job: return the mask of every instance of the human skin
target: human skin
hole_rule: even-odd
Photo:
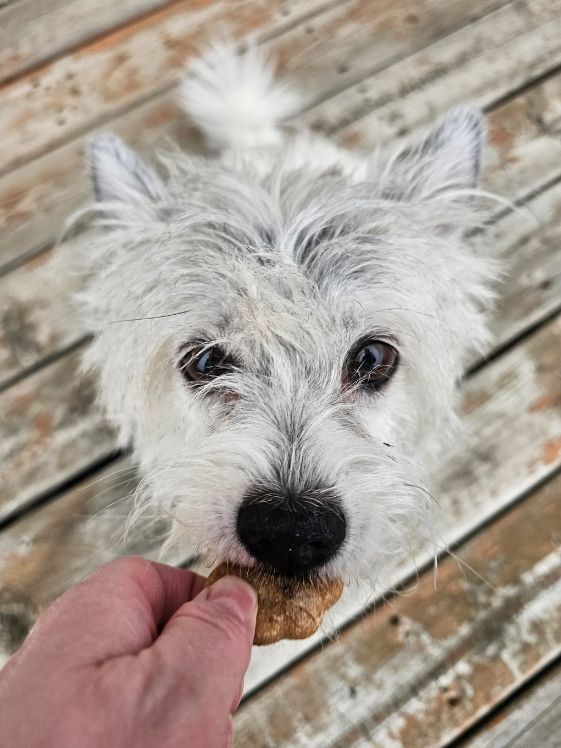
[[[0,745],[30,748],[108,748],[199,748],[223,748],[232,742],[232,716],[240,701],[254,633],[257,604],[254,590],[238,578],[226,577],[205,589],[203,578],[191,572],[133,557],[111,562],[65,593],[42,615],[19,651],[0,673]]]

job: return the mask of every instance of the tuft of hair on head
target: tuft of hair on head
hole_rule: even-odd
[[[187,61],[185,76],[181,82],[179,90],[179,98],[181,106],[203,132],[210,146],[218,149],[268,146],[277,142],[280,136],[279,125],[298,110],[301,97],[292,87],[276,78],[274,62],[268,53],[251,42],[241,52],[229,38],[211,42],[197,59]]]

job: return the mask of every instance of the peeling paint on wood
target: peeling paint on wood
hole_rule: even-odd
[[[40,371],[0,394],[0,461],[2,468],[0,475],[1,516],[5,516],[43,493],[47,492],[96,461],[109,455],[114,449],[114,434],[95,407],[95,389],[92,381],[79,374],[79,353],[75,353]]]
[[[18,164],[44,153],[99,122],[104,122],[172,85],[186,58],[194,52],[211,29],[221,29],[226,23],[232,36],[241,37],[255,33],[267,35],[286,27],[289,22],[320,9],[327,0],[294,0],[287,2],[260,0],[231,0],[227,2],[211,2],[207,0],[178,0],[153,14],[137,20],[19,79],[0,88],[0,128],[3,133],[3,144],[0,173],[4,173]]]
[[[391,78],[383,72],[365,79],[333,98],[320,114],[311,111],[306,118],[311,127],[341,132],[341,139],[366,148],[377,142],[401,139],[417,127],[428,125],[441,110],[443,100],[449,106],[471,104],[486,108],[528,81],[556,68],[561,62],[561,0],[530,0],[501,8],[457,32],[393,66]]]
[[[553,670],[549,670],[514,700],[502,708],[487,721],[474,736],[461,741],[459,748],[558,748],[561,734],[561,665],[557,665]]]
[[[169,0],[121,0],[117,3],[112,0],[81,0],[70,2],[66,0],[20,0],[0,13],[0,81],[19,75],[42,62],[128,21],[137,16],[165,5]]]

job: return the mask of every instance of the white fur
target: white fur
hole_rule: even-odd
[[[290,87],[275,80],[274,66],[262,49],[251,44],[243,54],[238,54],[232,42],[224,41],[210,45],[203,56],[189,63],[188,73],[180,85],[180,99],[185,109],[205,133],[211,145],[221,148],[239,148],[271,145],[281,140],[278,125],[296,111],[299,101],[298,95]]]
[[[101,231],[97,242],[84,244],[81,260],[91,279],[80,299],[89,326],[97,333],[84,364],[99,374],[101,403],[119,430],[122,446],[132,443],[143,477],[133,518],[145,513],[174,520],[169,543],[196,543],[207,557],[254,563],[236,536],[236,515],[244,493],[256,483],[281,479],[296,491],[312,482],[333,486],[340,496],[349,527],[343,547],[320,573],[375,578],[389,561],[406,551],[411,531],[424,531],[429,503],[425,468],[455,426],[455,388],[469,355],[487,342],[486,314],[491,305],[496,267],[470,249],[464,235],[481,220],[475,191],[483,127],[477,112],[455,110],[422,143],[391,153],[353,154],[311,133],[286,134],[278,125],[295,107],[298,97],[274,82],[270,65],[256,48],[238,59],[230,46],[213,45],[208,55],[193,63],[180,91],[183,102],[213,144],[226,148],[216,161],[173,152],[160,158],[165,181],[113,137],[97,136],[88,152],[97,188]],[[375,394],[342,388],[341,375],[349,349],[364,335],[392,341],[400,353],[400,367],[385,389]],[[186,383],[177,366],[182,350],[193,339],[219,343],[239,361],[238,369],[200,391]]]

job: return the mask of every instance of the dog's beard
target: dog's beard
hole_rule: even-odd
[[[165,554],[197,556],[209,567],[224,559],[243,566],[253,566],[257,561],[241,543],[236,530],[236,519],[242,500],[252,486],[264,484],[290,490],[296,495],[310,485],[330,486],[340,499],[342,509],[347,519],[347,531],[344,543],[334,557],[315,572],[322,576],[343,578],[347,581],[378,578],[414,549],[410,538],[432,540],[432,502],[421,464],[399,449],[399,440],[386,441],[378,436],[357,436],[350,428],[346,431],[339,425],[330,433],[324,424],[330,419],[323,413],[318,419],[316,440],[310,436],[291,467],[280,447],[284,438],[271,438],[272,427],[250,430],[244,422],[237,428],[214,429],[211,433],[199,431],[192,448],[166,448],[146,473],[138,488],[129,524],[168,521],[167,536],[163,539],[162,550]]]

